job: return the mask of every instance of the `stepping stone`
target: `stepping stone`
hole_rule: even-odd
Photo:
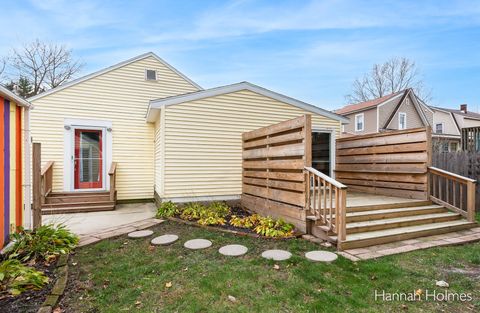
[[[190,249],[195,250],[200,249],[204,249],[210,247],[212,244],[212,242],[208,240],[202,239],[192,239],[194,240],[190,240],[184,243],[184,247]]]
[[[248,248],[242,245],[234,244],[232,245],[228,245],[224,246],[219,249],[219,253],[226,256],[240,256],[246,254],[248,250]]]
[[[178,240],[179,237],[176,235],[171,234],[167,234],[165,235],[159,236],[152,239],[151,242],[152,245],[168,245]]]
[[[267,250],[263,252],[261,256],[264,258],[269,259],[271,259],[275,261],[281,261],[289,259],[292,255],[290,252],[283,250]]]
[[[306,253],[305,252],[305,257],[310,260],[316,262],[332,262],[334,261],[339,257],[334,253],[326,251],[311,251]]]
[[[139,230],[141,231],[136,231],[129,233],[128,232],[128,237],[133,238],[139,238],[151,236],[153,233],[153,231],[149,230]]]

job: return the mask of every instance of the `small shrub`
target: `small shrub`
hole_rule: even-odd
[[[206,213],[209,215],[216,215],[223,218],[227,217],[230,214],[231,210],[229,206],[226,203],[222,202],[212,202],[207,208]]]
[[[229,206],[222,202],[212,202],[208,207],[204,207],[200,212],[200,217],[198,221],[199,225],[224,225],[226,222],[225,218],[229,215],[231,210]]]
[[[0,263],[0,295],[7,294],[18,295],[27,290],[36,290],[41,289],[50,279],[41,272],[22,264],[17,260],[7,260]]]
[[[213,214],[208,216],[203,217],[198,220],[198,224],[203,225],[224,225],[226,222],[225,218],[220,217]]]
[[[198,203],[188,203],[183,209],[180,217],[183,219],[188,220],[195,220],[200,219],[201,215],[201,212],[205,210],[205,206]]]
[[[258,225],[259,222],[261,218],[258,214],[254,214],[249,216],[241,218],[236,216],[232,216],[230,220],[230,224],[233,226],[243,228],[253,228]]]
[[[254,230],[259,234],[268,237],[287,237],[293,235],[293,229],[294,229],[293,225],[285,222],[281,219],[275,220],[270,217],[262,217],[257,225]]]
[[[157,211],[156,217],[158,218],[162,218],[171,217],[177,215],[179,212],[178,208],[176,204],[170,201],[166,201],[168,202],[162,202],[160,206]]]
[[[9,258],[12,259],[16,258],[23,262],[33,259],[35,260],[40,259],[48,261],[55,258],[59,255],[69,253],[78,243],[78,237],[70,231],[62,224],[58,225],[49,224],[47,225],[42,225],[33,231],[20,228],[19,232],[11,235],[14,240],[12,248],[7,251]]]

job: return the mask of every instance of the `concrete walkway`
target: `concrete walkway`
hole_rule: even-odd
[[[42,215],[42,224],[55,223],[63,223],[73,232],[81,237],[99,233],[109,229],[113,229],[133,223],[153,218],[156,213],[156,206],[152,203],[137,203],[133,204],[119,204],[114,211],[112,211],[65,214],[51,215]]]

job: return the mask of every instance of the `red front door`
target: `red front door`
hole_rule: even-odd
[[[102,134],[102,130],[80,129],[75,129],[74,170],[74,185],[75,189],[101,189],[103,181],[103,167]]]

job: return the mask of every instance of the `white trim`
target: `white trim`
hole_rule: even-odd
[[[354,116],[355,130],[355,132],[359,132],[364,131],[365,127],[365,122],[364,113],[359,113]],[[360,129],[356,127],[358,127],[357,118],[357,117],[361,117],[362,119],[362,128]]]
[[[23,166],[24,170],[24,211],[23,226],[27,229],[31,229],[33,224],[33,217],[31,209],[31,198],[32,194],[31,187],[32,180],[31,173],[31,142],[30,119],[30,107],[25,107],[24,112],[24,123],[23,128],[24,138],[24,162]]]
[[[377,115],[376,118],[376,131],[378,134],[380,129],[379,124],[379,117],[380,111],[379,106],[377,106],[376,115]]]
[[[220,196],[205,196],[183,197],[169,197],[165,198],[161,197],[161,201],[171,201],[175,203],[197,202],[219,201],[239,200],[241,197],[241,195],[224,195]]]
[[[33,101],[48,95],[85,81],[111,71],[127,65],[140,60],[150,57],[154,58],[161,63],[191,84],[192,85],[200,90],[204,89],[201,87],[168,63],[152,52],[149,52],[121,62],[114,65],[92,73],[69,82],[55,88],[49,90],[37,95],[30,97],[27,101]]]
[[[342,116],[329,111],[290,97],[283,95],[248,82],[238,83],[214,88],[170,97],[153,100],[150,101],[146,117],[147,122],[155,122],[155,115],[152,111],[168,106],[201,99],[244,90],[248,90],[285,103],[295,106],[304,110],[309,111],[336,120],[340,121],[343,123],[349,123],[348,119]]]
[[[160,163],[161,161],[160,168],[160,189],[158,193],[160,197],[163,197],[165,193],[165,169],[166,151],[165,153],[166,148],[165,137],[166,139],[165,130],[166,112],[166,108],[162,108],[160,114]]]
[[[333,129],[316,128],[312,128],[312,133],[326,133],[330,134],[330,148],[329,146],[330,152],[329,158],[330,164],[330,171],[329,175],[330,177],[334,177],[335,169],[335,156],[336,158],[335,151],[335,147],[336,149],[335,143],[336,139],[335,137],[336,131]]]
[[[26,100],[17,95],[8,89],[0,85],[0,95],[1,95],[9,100],[14,102],[18,105],[24,107],[31,108],[32,106],[33,105]]]
[[[445,123],[443,122],[434,122],[434,134],[441,135],[445,134]],[[437,132],[437,125],[440,125],[438,124],[442,125],[442,132],[440,133]]]
[[[108,168],[112,162],[113,146],[112,134],[113,132],[111,121],[80,119],[76,119],[64,118],[64,160],[63,174],[64,180],[63,179],[64,190],[74,192],[91,191],[96,189],[85,189],[79,190],[74,188],[73,162],[74,148],[74,129],[98,129],[102,130],[103,138],[103,155],[104,153],[103,162],[103,179],[102,186],[105,186],[101,190],[110,190],[110,180],[107,178]],[[66,125],[71,129],[65,129]]]
[[[399,130],[403,130],[407,129],[407,113],[403,112],[399,112],[398,115],[398,128]],[[404,118],[404,125],[405,123],[404,127],[402,127],[401,122],[401,116],[405,117]]]

